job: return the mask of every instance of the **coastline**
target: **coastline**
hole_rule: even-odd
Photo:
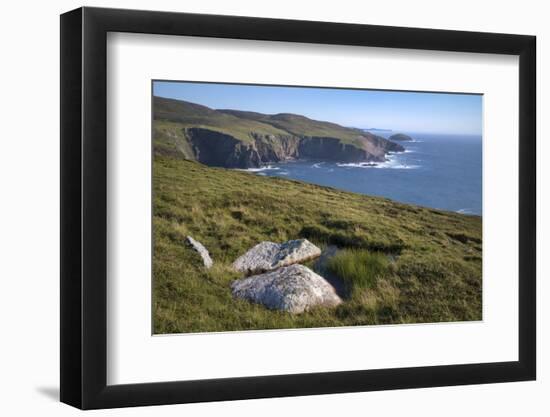
[[[389,152],[383,162],[338,162],[309,158],[288,160],[265,164],[258,168],[252,168],[243,171],[262,176],[290,178],[301,181],[363,194],[384,197],[400,202],[469,215],[482,216],[482,193],[480,181],[476,181],[476,172],[481,176],[481,160],[477,163],[470,154],[481,156],[481,140],[467,140],[461,143],[462,137],[457,135],[455,142],[456,146],[448,149],[436,141],[433,136],[418,134],[413,141],[403,143],[405,150],[401,152]],[[464,146],[472,151],[463,155],[454,148]],[[459,188],[454,188],[455,179],[458,175],[463,180]]]

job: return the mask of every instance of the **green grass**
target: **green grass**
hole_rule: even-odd
[[[360,136],[366,134],[354,128],[348,128],[334,123],[322,121],[314,120],[301,115],[285,113],[270,115],[253,112],[230,110],[222,110],[224,113],[236,116],[242,119],[246,119],[268,124],[297,136],[320,137],[331,137],[338,138],[344,143],[349,143],[361,146],[361,142],[356,139]]]
[[[291,135],[299,137],[330,137],[339,139],[343,143],[350,144],[362,148],[366,145],[359,137],[372,135],[356,129],[346,127],[333,123],[310,119],[301,115],[284,113],[273,115],[242,111],[230,110],[215,110],[204,106],[189,102],[158,97],[154,97],[154,118],[155,138],[161,137],[162,143],[162,131],[172,130],[168,136],[179,136],[184,128],[199,127],[230,135],[243,142],[248,143],[253,140],[251,133],[266,135]]]
[[[230,114],[222,113],[204,106],[183,101],[154,97],[154,109],[155,129],[172,128],[177,128],[180,132],[185,128],[194,127],[205,128],[230,135],[243,142],[252,142],[251,132],[259,134],[270,135],[288,135],[289,133],[270,124],[264,123],[249,119],[236,117]]]
[[[389,266],[389,260],[387,255],[379,252],[372,252],[362,249],[344,249],[335,254],[327,263],[327,269],[341,279],[346,285],[352,294],[365,290],[375,288],[377,280],[382,278],[388,274]]]
[[[153,206],[153,320],[155,333],[169,333],[336,326],[476,320],[481,320],[482,282],[482,218],[397,203],[392,201],[284,179],[263,177],[243,172],[205,166],[196,162],[173,158],[172,154],[156,153],[153,168],[154,201]],[[352,254],[376,253],[387,258],[387,267],[367,286],[356,286],[352,296],[336,308],[319,308],[298,315],[268,310],[262,306],[232,298],[230,283],[240,276],[229,268],[231,263],[255,244],[265,240],[278,242],[305,237],[321,247],[329,244],[339,246],[351,265],[357,263]],[[214,268],[205,270],[198,254],[185,244],[185,235],[190,235],[205,245],[214,260]]]

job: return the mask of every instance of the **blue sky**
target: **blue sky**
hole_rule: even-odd
[[[232,109],[254,111],[267,114],[286,113],[296,113],[312,118],[360,128],[381,128],[404,132],[444,133],[453,134],[471,134],[480,135],[482,131],[482,96],[478,95],[384,91],[380,90],[357,90],[269,86],[155,81],[153,87],[153,95],[184,100],[204,105],[216,109]]]

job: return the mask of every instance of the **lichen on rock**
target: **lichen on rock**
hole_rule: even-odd
[[[233,264],[234,269],[247,275],[256,274],[277,269],[281,267],[307,261],[318,257],[321,253],[320,249],[306,239],[289,240],[283,243],[277,243],[266,241],[259,243],[237,259]]]
[[[325,279],[303,265],[295,264],[262,274],[234,281],[231,286],[233,296],[263,305],[268,308],[285,311],[292,313],[301,313],[315,306],[335,307],[342,302],[335,290]]]
[[[194,239],[190,236],[186,236],[186,240],[201,257],[203,262],[203,265],[208,269],[212,267],[213,263],[213,262],[207,249],[199,242]]]

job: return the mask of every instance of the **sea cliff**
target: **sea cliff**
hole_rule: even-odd
[[[153,122],[154,146],[156,154],[167,154],[197,161],[206,165],[230,168],[251,168],[274,162],[296,159],[315,159],[345,162],[384,162],[388,152],[400,152],[404,150],[401,145],[373,134],[327,122],[313,120],[300,115],[288,114],[269,115],[231,110],[215,110],[189,102],[154,97],[154,118]]]

